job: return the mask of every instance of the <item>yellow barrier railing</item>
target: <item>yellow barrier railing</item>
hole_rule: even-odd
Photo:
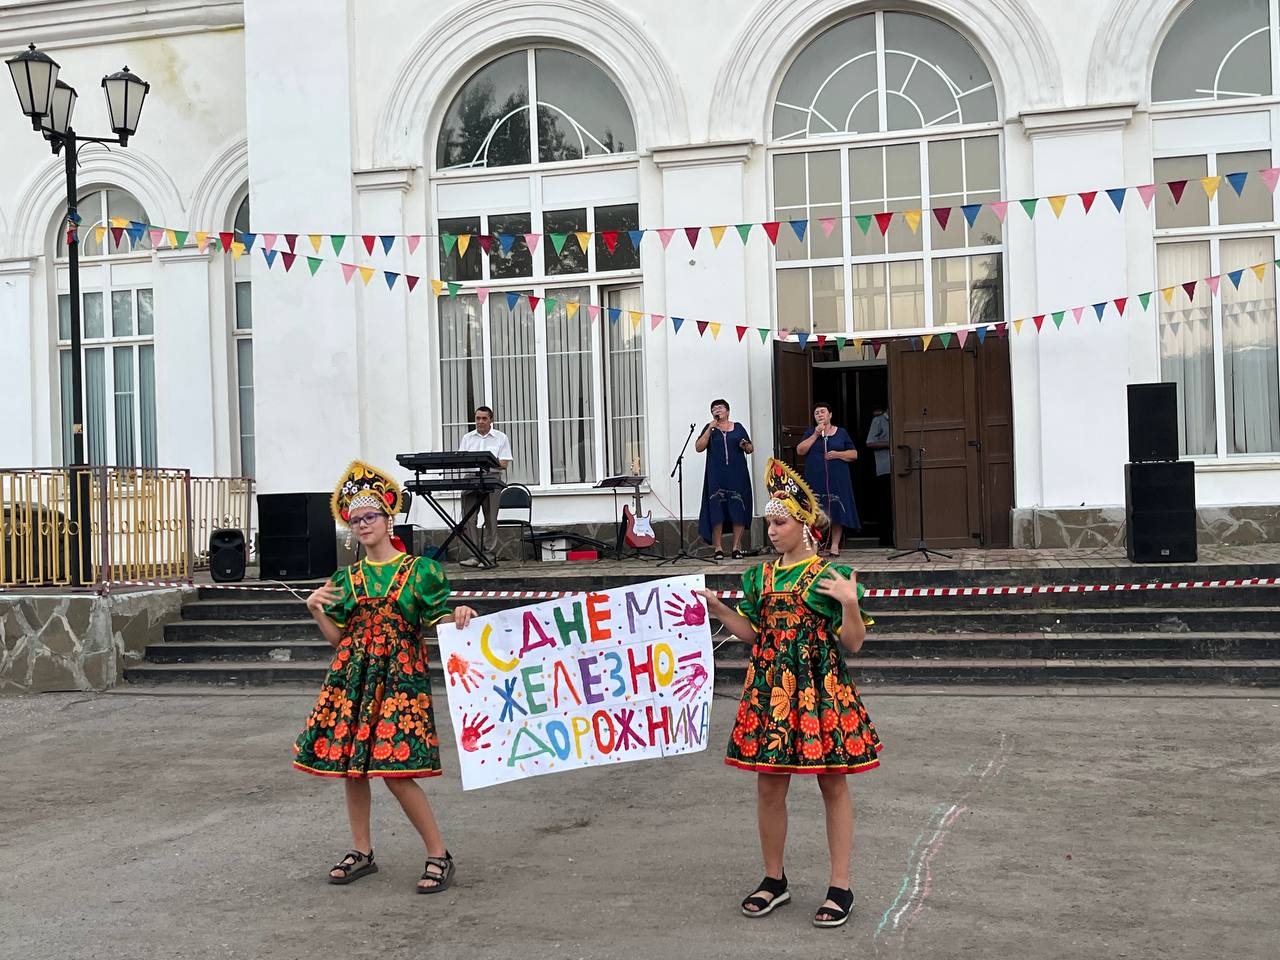
[[[190,580],[194,570],[208,565],[209,534],[217,528],[241,528],[252,545],[253,486],[248,478],[192,477],[187,470],[163,468],[84,467],[0,469],[0,587],[89,585],[118,580]],[[84,504],[87,528],[82,539],[75,521],[76,487]]]

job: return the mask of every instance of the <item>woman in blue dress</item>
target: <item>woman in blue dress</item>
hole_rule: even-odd
[[[849,464],[856,461],[858,454],[852,438],[844,428],[834,426],[831,422],[832,410],[827,402],[818,402],[814,409],[815,428],[810,429],[796,448],[797,454],[805,458],[804,479],[818,497],[819,504],[830,519],[830,543],[824,555],[830,556],[839,555],[844,528],[858,531],[861,525],[853,493]]]
[[[695,450],[707,453],[699,528],[700,537],[713,546],[715,560],[723,559],[722,537],[725,524],[731,525],[733,534],[733,558],[742,558],[742,536],[752,518],[752,487],[746,456],[754,451],[746,426],[729,420],[730,406],[723,398],[711,403],[713,421],[706,426],[696,441]]]

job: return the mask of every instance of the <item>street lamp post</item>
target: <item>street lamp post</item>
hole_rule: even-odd
[[[82,366],[82,329],[79,275],[78,202],[77,175],[78,147],[81,142],[125,145],[135,132],[149,85],[127,69],[102,78],[114,138],[79,137],[70,123],[77,99],[76,89],[58,79],[59,65],[33,45],[7,62],[22,111],[50,144],[54,154],[64,153],[67,195],[66,238],[68,253],[72,372],[72,437],[71,534],[74,584],[83,586],[91,576],[92,564],[87,518],[90,475],[85,466]]]

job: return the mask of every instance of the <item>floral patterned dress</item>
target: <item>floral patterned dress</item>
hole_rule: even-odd
[[[780,773],[859,773],[879,766],[880,740],[854,685],[838,638],[842,609],[839,602],[816,591],[817,582],[830,566],[816,556],[792,565],[765,564],[744,573],[744,599],[738,609],[758,630],[726,759],[728,765],[751,771]],[[851,568],[838,564],[833,568],[848,577]],[[864,624],[874,622],[863,613]]]
[[[401,555],[379,564],[364,560],[336,574],[333,579],[343,596],[324,611],[343,631],[317,701],[294,747],[294,767],[315,775],[338,777],[391,777],[420,778],[440,775],[439,742],[435,729],[426,654],[420,639],[421,629],[448,616],[449,583],[436,562]]]

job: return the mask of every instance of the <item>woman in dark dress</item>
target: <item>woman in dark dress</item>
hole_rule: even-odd
[[[722,536],[725,524],[731,525],[733,533],[733,558],[742,557],[742,536],[752,517],[752,488],[746,456],[754,451],[746,426],[729,420],[730,405],[722,398],[711,403],[713,421],[705,427],[695,444],[696,451],[707,453],[702,504],[699,519],[699,536],[713,546],[715,560],[723,559]]]
[[[809,430],[796,448],[797,454],[805,458],[804,479],[816,494],[820,506],[830,519],[830,538],[826,556],[839,555],[844,528],[857,531],[861,526],[853,493],[849,464],[856,461],[858,454],[852,438],[844,428],[834,426],[831,421],[832,410],[827,402],[819,402],[814,407],[815,428]]]

